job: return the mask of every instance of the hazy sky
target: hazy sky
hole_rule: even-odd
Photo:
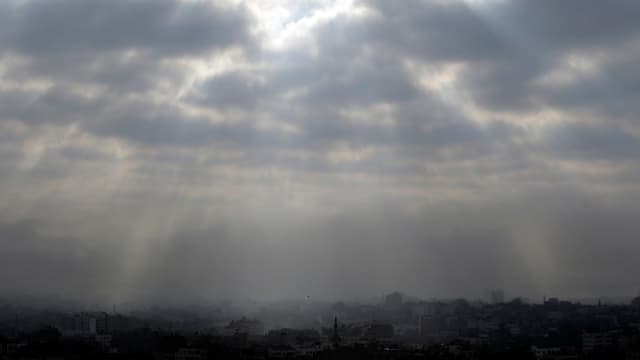
[[[478,296],[488,288],[503,288],[508,295],[553,296],[635,295],[640,289],[640,69],[640,2],[636,0],[432,0],[257,0],[248,2],[144,0],[4,0],[0,2],[0,292],[99,301],[188,301],[213,298],[344,298],[374,296],[396,289],[419,296]]]

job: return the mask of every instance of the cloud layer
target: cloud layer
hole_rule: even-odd
[[[603,294],[633,294],[638,290],[631,273],[637,257],[640,137],[639,107],[640,4],[634,1],[421,1],[304,1],[266,0],[247,3],[203,1],[143,0],[129,1],[13,0],[0,3],[0,260],[4,265],[1,292],[47,294],[112,301],[171,299],[172,287],[189,299],[232,297],[372,296],[395,288],[422,296],[476,296],[485,288],[499,287],[523,295],[597,296]]]

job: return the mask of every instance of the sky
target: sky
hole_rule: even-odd
[[[478,297],[488,289],[504,289],[508,297],[638,295],[640,254],[640,2],[633,0],[400,0],[257,0],[253,1],[159,0],[3,0],[0,4],[0,295],[29,295],[106,303],[192,301],[215,299],[347,299],[373,297],[395,290],[422,297]]]

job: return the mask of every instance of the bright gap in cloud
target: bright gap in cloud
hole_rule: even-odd
[[[256,20],[256,31],[262,41],[262,46],[271,50],[281,50],[286,48],[292,43],[306,40],[311,29],[320,23],[328,21],[341,15],[353,15],[357,13],[353,0],[307,0],[301,1],[279,0],[259,0],[246,5],[254,13]]]

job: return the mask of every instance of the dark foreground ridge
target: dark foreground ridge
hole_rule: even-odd
[[[280,359],[284,358],[327,359],[640,359],[640,297],[627,304],[586,304],[550,299],[535,305],[517,298],[506,303],[498,293],[490,303],[461,300],[439,301],[405,300],[400,293],[391,293],[379,304],[341,303],[329,304],[301,301],[240,307],[231,303],[177,308],[153,308],[142,311],[117,312],[53,310],[5,304],[0,306],[0,359]]]

